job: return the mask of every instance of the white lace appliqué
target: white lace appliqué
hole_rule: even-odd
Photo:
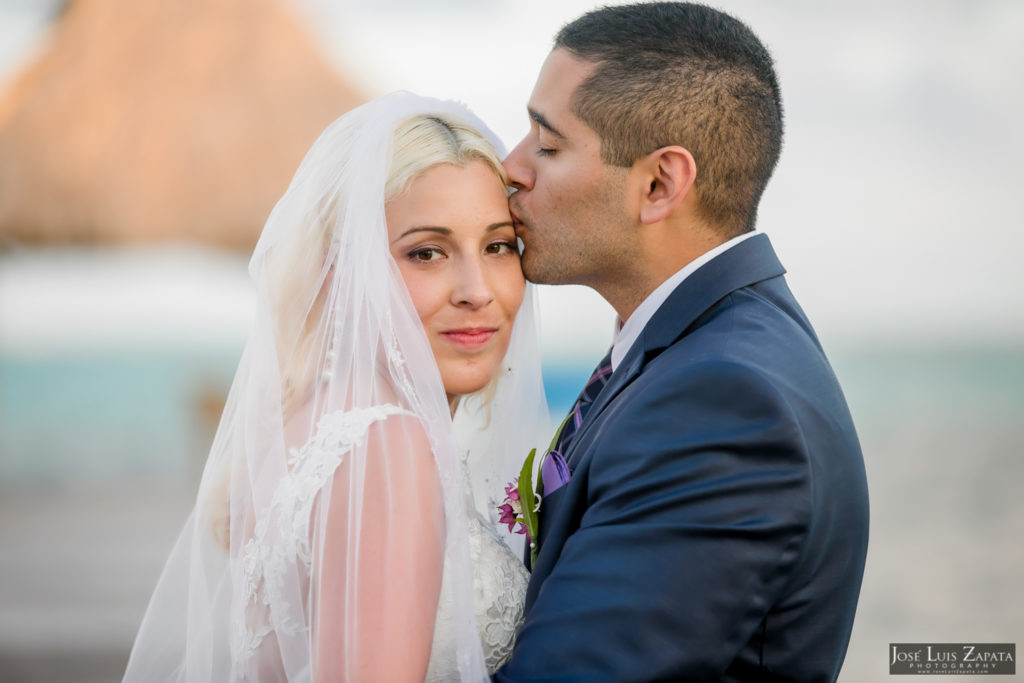
[[[394,415],[412,414],[396,405],[385,404],[367,408],[327,413],[319,419],[313,437],[301,447],[290,451],[286,473],[276,485],[269,506],[259,512],[252,536],[245,546],[242,557],[246,620],[245,640],[233,648],[241,660],[251,659],[268,635],[275,631],[280,635],[297,635],[306,630],[306,624],[271,614],[272,606],[291,605],[302,596],[285,595],[284,578],[297,568],[308,579],[311,565],[310,520],[316,497],[349,452],[364,442],[371,425]],[[303,610],[283,610],[295,614],[301,614]]]
[[[474,560],[474,580],[476,615],[488,671],[492,674],[510,657],[515,639],[522,624],[526,588],[528,581],[528,575],[521,561],[511,553],[502,541],[497,538],[492,528],[477,520],[477,533],[471,532],[471,554]]]

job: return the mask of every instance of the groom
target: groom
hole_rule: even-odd
[[[812,327],[791,293],[767,235],[753,232],[758,202],[780,154],[782,105],[770,55],[745,24],[707,7],[678,2],[602,8],[562,28],[528,102],[531,131],[506,160],[516,229],[524,244],[522,267],[532,282],[588,284],[610,302],[622,322],[610,352],[583,393],[558,443],[572,477],[546,479],[536,560],[526,600],[526,618],[510,661],[494,675],[497,681],[831,681],[837,678],[850,636],[864,566],[868,529],[868,503],[862,454],[844,397]]]

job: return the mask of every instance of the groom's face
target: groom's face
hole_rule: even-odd
[[[528,104],[530,131],[504,161],[511,186],[516,189],[509,201],[517,235],[523,240],[522,268],[527,278],[534,282],[554,284],[583,284],[597,287],[621,267],[623,256],[631,252],[624,190],[628,169],[605,165],[600,158],[601,142],[597,133],[577,117],[572,110],[572,97],[577,87],[593,72],[594,64],[577,58],[564,49],[556,49],[550,54],[541,71]]]

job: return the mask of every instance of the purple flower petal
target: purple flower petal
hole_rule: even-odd
[[[518,520],[510,504],[505,504],[498,507],[500,513],[499,523],[508,525],[510,533]]]

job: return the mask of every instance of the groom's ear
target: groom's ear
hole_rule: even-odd
[[[696,164],[691,153],[681,146],[667,146],[658,149],[637,161],[634,165],[634,171],[639,174],[638,180],[642,185],[643,195],[641,199],[640,218],[643,224],[654,224],[670,216],[684,201],[691,192],[696,175]]]

